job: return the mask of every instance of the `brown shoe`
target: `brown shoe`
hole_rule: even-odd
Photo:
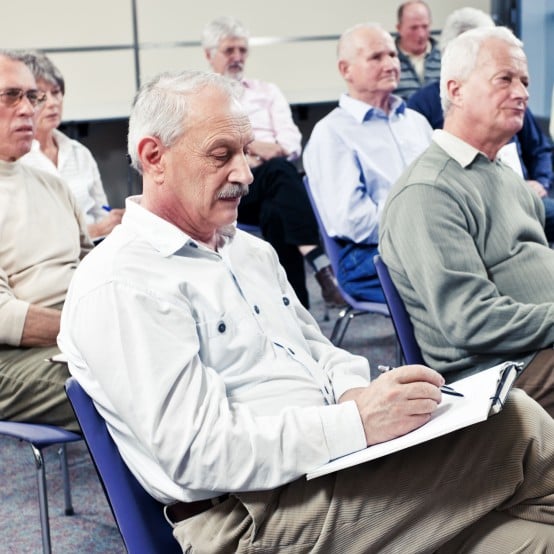
[[[330,265],[327,265],[314,274],[321,288],[322,296],[325,303],[328,307],[343,307],[347,305],[340,292],[337,286],[337,282]]]

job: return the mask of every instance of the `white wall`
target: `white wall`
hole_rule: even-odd
[[[64,74],[67,89],[64,111],[65,121],[87,121],[124,117],[128,115],[138,79],[144,80],[162,70],[193,69],[208,69],[199,43],[203,25],[218,15],[233,15],[242,20],[252,33],[252,47],[247,69],[250,75],[277,83],[292,104],[334,101],[344,89],[335,66],[335,48],[338,35],[349,26],[362,21],[378,21],[391,31],[395,28],[396,10],[401,1],[365,0],[282,0],[273,3],[256,0],[237,0],[231,5],[220,0],[200,1],[180,0],[60,0],[26,0],[3,3],[0,21],[0,46],[7,48],[33,48],[46,51]],[[448,14],[455,9],[467,5],[490,11],[490,0],[428,0],[434,17],[433,29],[439,30]],[[132,7],[136,7],[137,34],[135,39]],[[138,66],[135,62],[135,45],[137,54]]]

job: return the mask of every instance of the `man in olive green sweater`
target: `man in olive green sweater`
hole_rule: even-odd
[[[504,28],[485,28],[466,32],[449,44],[443,56],[441,80],[441,99],[445,116],[444,131],[435,131],[432,145],[410,166],[392,189],[383,213],[380,234],[380,251],[410,315],[426,363],[452,380],[507,360],[522,361],[526,368],[516,382],[549,411],[554,414],[554,251],[549,248],[543,230],[544,210],[540,200],[513,171],[496,159],[497,152],[521,127],[528,98],[527,61],[520,41]]]

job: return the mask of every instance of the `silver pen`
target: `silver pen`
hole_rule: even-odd
[[[448,385],[443,385],[440,389],[443,394],[460,397],[464,397],[463,393],[458,392]],[[392,366],[384,365],[378,365],[378,372],[383,373],[396,369]]]

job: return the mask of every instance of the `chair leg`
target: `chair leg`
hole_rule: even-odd
[[[340,347],[349,324],[351,320],[354,316],[352,307],[348,305],[348,307],[341,310],[330,337],[330,340],[335,346]]]
[[[42,454],[42,451],[31,444],[32,451],[34,456],[37,473],[37,480],[39,500],[39,509],[41,525],[41,529],[43,552],[45,554],[51,554],[51,544],[49,520],[46,479],[44,461]]]
[[[69,516],[74,515],[74,510],[72,504],[72,500],[71,493],[69,472],[68,468],[67,455],[66,444],[62,444],[58,450],[58,454],[60,458],[60,463],[62,475],[64,493],[65,511],[65,515]]]
[[[330,319],[330,314],[329,316],[330,311],[328,306],[324,302],[324,310],[323,317],[323,321],[328,322]]]

